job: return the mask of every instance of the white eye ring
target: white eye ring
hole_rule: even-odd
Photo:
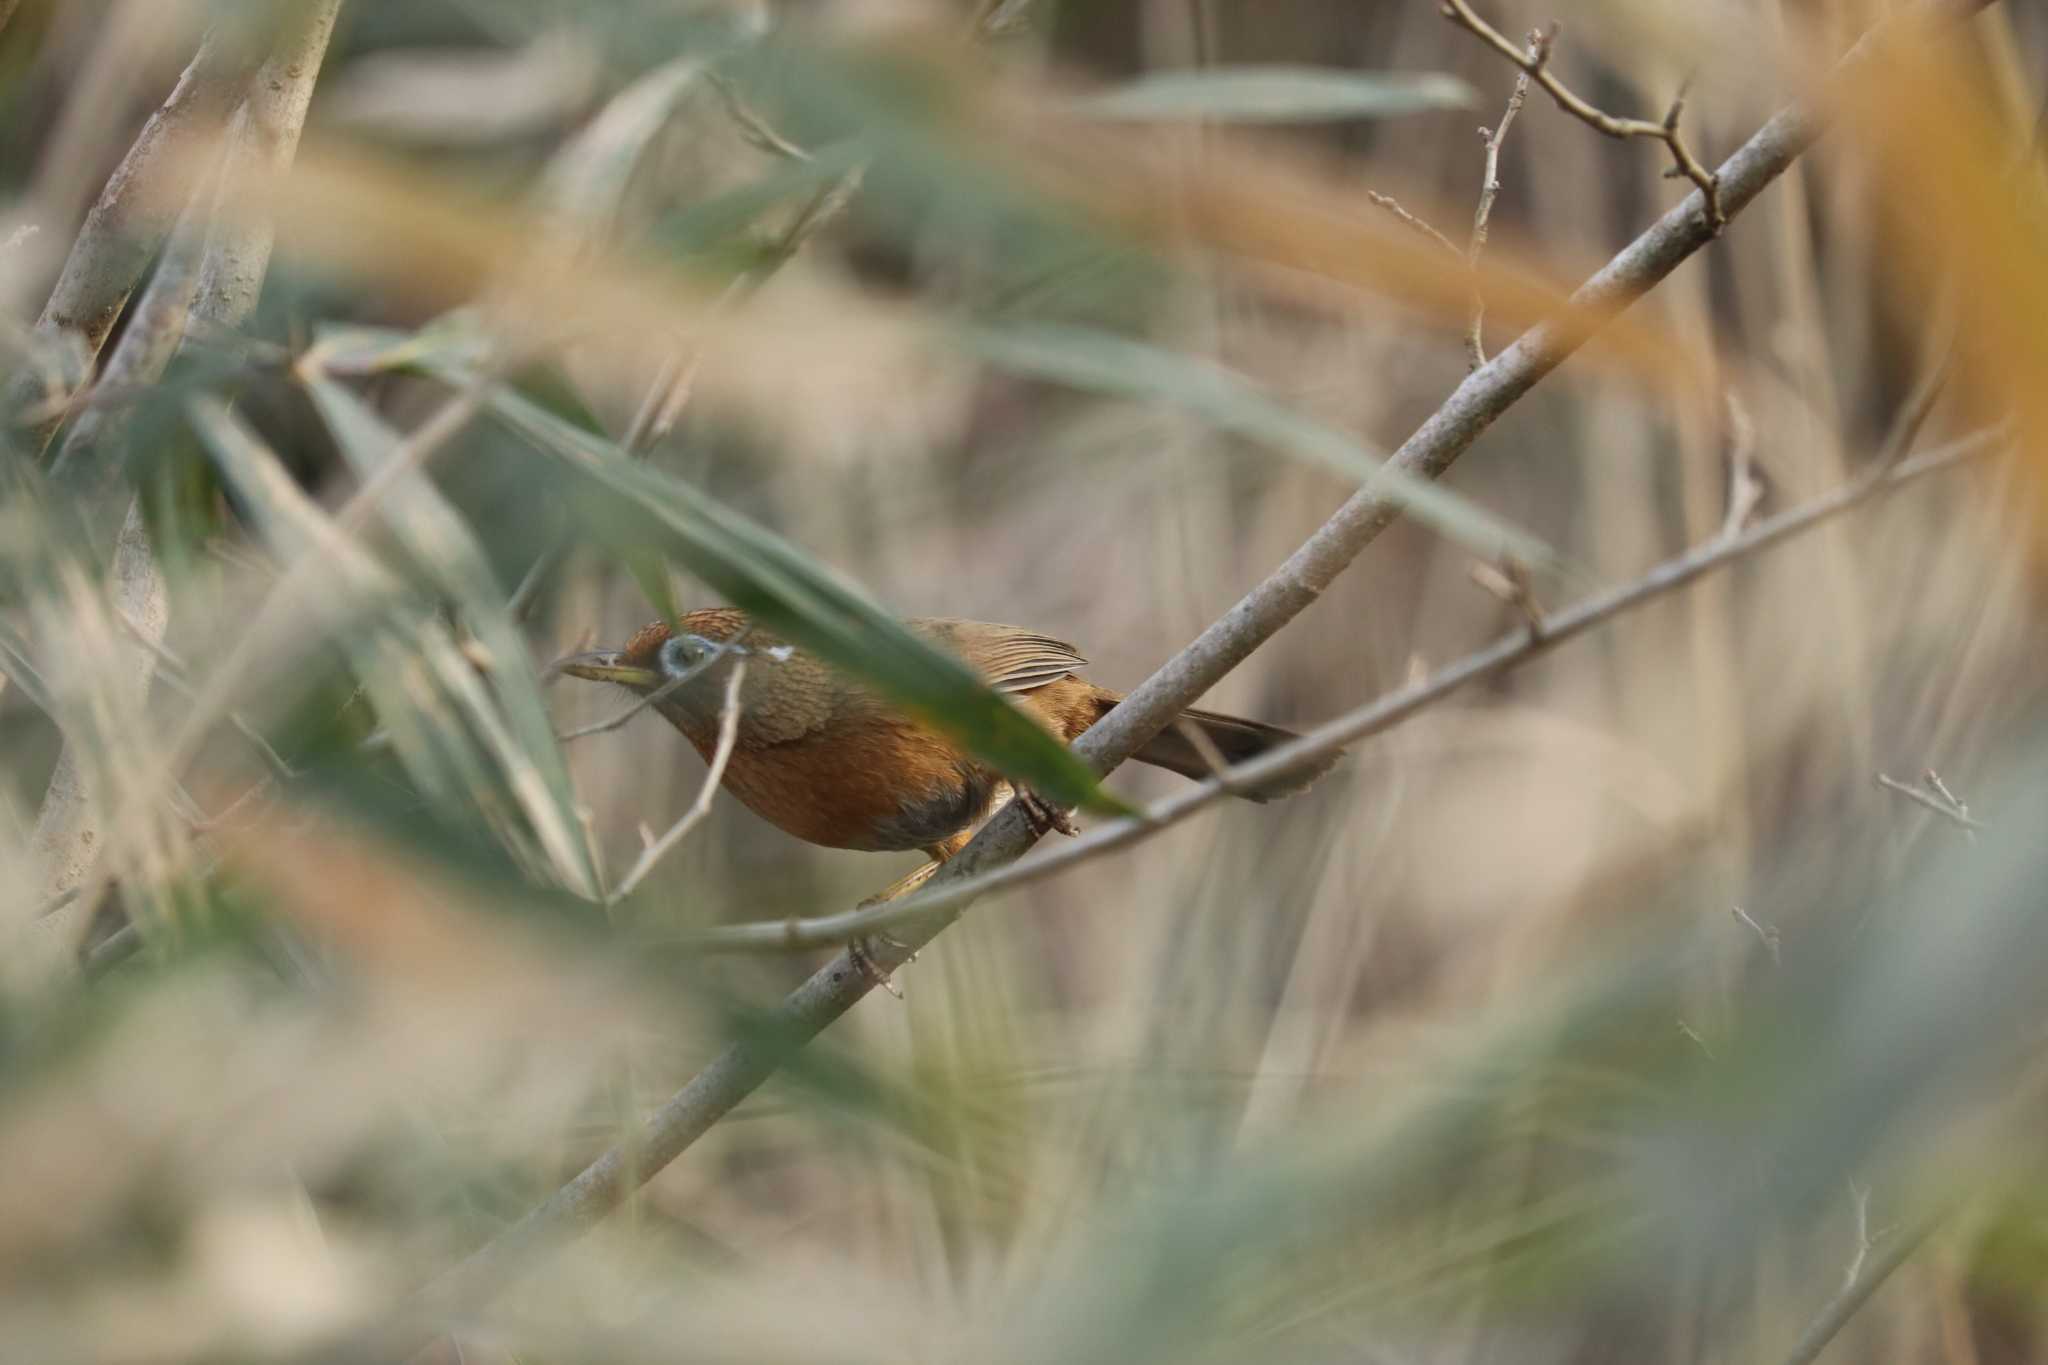
[[[717,646],[695,633],[672,637],[663,643],[658,656],[662,672],[672,679],[680,677],[708,657]]]

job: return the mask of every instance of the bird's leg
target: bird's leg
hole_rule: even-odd
[[[1029,788],[1020,788],[1014,798],[1024,811],[1035,833],[1041,837],[1055,831],[1071,837],[1078,836],[1079,831],[1069,811]]]
[[[882,931],[853,940],[848,943],[848,954],[855,966],[873,983],[900,999],[904,995],[874,958],[872,944],[880,944],[902,950],[909,946]],[[863,900],[857,908],[864,909],[892,901],[912,893],[924,885],[956,849],[940,844],[928,849],[934,860],[914,870],[883,890]],[[913,952],[904,962],[916,961]]]

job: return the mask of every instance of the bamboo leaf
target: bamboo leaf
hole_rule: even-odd
[[[598,895],[597,875],[575,814],[575,796],[524,640],[507,609],[507,597],[470,529],[423,472],[408,473],[385,497],[380,509],[406,551],[432,581],[456,603],[462,619],[490,656],[492,687],[486,694],[471,667],[457,656],[455,669],[439,668],[443,683],[467,706],[564,884],[586,896]],[[399,435],[345,387],[309,368],[301,376],[342,453],[358,477],[367,479],[392,458],[401,443]]]
[[[199,398],[190,406],[193,426],[232,491],[274,553],[287,564],[306,554],[320,554],[333,576],[332,588],[313,599],[324,633],[346,651],[403,766],[426,798],[447,811],[474,809],[527,867],[551,867],[555,862],[534,845],[528,826],[500,804],[500,764],[507,749],[502,728],[471,668],[432,609],[364,549],[342,533],[296,485],[275,454],[218,399]],[[505,774],[517,794],[516,777]]]
[[[1384,117],[1473,105],[1477,96],[1466,83],[1443,74],[1365,73],[1316,67],[1273,65],[1226,67],[1151,73],[1124,85],[1073,101],[1075,111],[1097,118],[1134,121],[1196,119],[1259,123],[1312,122]]]

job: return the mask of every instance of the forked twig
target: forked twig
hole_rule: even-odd
[[[1983,823],[1969,815],[1967,807],[1956,802],[1930,768],[1926,776],[1933,779],[1928,788],[1899,781],[1880,771],[1875,777],[1879,785],[1926,807],[1958,826],[1971,836],[1987,827]]]
[[[1717,235],[1726,223],[1719,177],[1699,161],[1678,129],[1687,94],[1683,85],[1661,121],[1614,116],[1596,107],[1571,90],[1549,70],[1549,61],[1559,29],[1556,24],[1534,36],[1533,56],[1517,46],[1473,11],[1467,0],[1439,0],[1442,15],[1492,47],[1542,87],[1564,111],[1602,133],[1618,139],[1644,138],[1664,143],[1673,159],[1677,171],[1702,191],[1709,228]]]
[[[1499,175],[1500,152],[1508,130],[1525,102],[1531,77],[1526,68],[1518,76],[1502,117],[1494,128],[1479,130],[1485,141],[1482,185],[1465,257],[1472,271],[1471,312],[1467,335],[1468,367],[1475,371],[1485,363],[1483,336],[1485,301],[1479,281],[1477,266],[1488,240],[1490,215],[1500,186]],[[1540,52],[1541,34],[1531,31],[1527,55],[1532,61]]]

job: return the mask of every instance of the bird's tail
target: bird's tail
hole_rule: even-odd
[[[1167,726],[1131,756],[1137,760],[1200,781],[1214,776],[1212,760],[1180,729],[1180,722],[1195,727],[1225,763],[1235,765],[1299,738],[1298,734],[1277,726],[1213,712],[1191,709],[1182,713],[1179,723]],[[1255,786],[1237,790],[1234,794],[1259,803],[1298,793],[1323,776],[1342,756],[1341,751],[1319,757]],[[1106,714],[1122,697],[1099,688],[1102,714]]]

